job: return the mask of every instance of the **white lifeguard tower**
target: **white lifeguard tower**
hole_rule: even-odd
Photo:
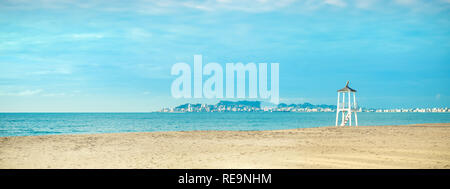
[[[338,95],[337,99],[336,120],[336,126],[338,126],[340,112],[342,112],[341,121],[340,127],[341,126],[346,126],[348,122],[350,127],[352,124],[352,114],[354,113],[355,122],[355,126],[358,126],[357,111],[358,111],[357,106],[356,100],[356,96],[355,94],[357,91],[349,87],[349,81],[347,81],[346,86],[343,88],[337,91]],[[342,92],[342,100],[340,100],[340,95]],[[353,100],[352,101],[351,96],[353,96]],[[346,95],[348,96],[346,100]],[[353,95],[350,94],[353,93]]]

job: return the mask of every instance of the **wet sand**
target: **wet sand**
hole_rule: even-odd
[[[399,126],[384,126],[336,127],[307,128],[288,130],[258,131],[204,131],[125,133],[107,134],[58,135],[7,137],[0,137],[0,168],[183,168],[283,168],[291,169],[298,168],[429,168],[450,169],[450,122],[440,124],[423,124]]]

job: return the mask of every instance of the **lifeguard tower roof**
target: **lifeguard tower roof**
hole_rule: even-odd
[[[337,91],[338,92],[357,92],[357,91],[353,89],[348,86],[349,85],[349,81],[347,81],[346,86],[343,88]]]

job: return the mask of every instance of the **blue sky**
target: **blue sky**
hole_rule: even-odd
[[[401,107],[450,107],[450,0],[399,0],[395,1],[371,0],[319,0],[239,1],[229,0],[207,1],[174,1],[170,0],[152,1],[110,1],[32,0],[10,1],[0,0],[0,112],[67,111],[83,112],[150,111],[187,102],[215,103],[219,99],[175,99],[170,96],[170,85],[176,77],[170,75],[171,66],[179,61],[193,64],[193,54],[202,54],[204,63],[215,62],[223,64],[231,62],[280,63],[280,101],[288,103],[336,104],[336,89],[342,88],[347,80],[351,81],[350,86],[358,90],[358,101],[361,106],[386,108]]]

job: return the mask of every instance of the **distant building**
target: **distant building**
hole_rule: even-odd
[[[201,104],[191,104],[189,103],[177,106],[174,108],[163,107],[159,112],[336,112],[336,106],[323,104],[319,105],[314,105],[309,103],[297,104],[284,104],[282,103],[275,107],[261,107],[261,102],[257,101],[238,101],[234,102],[230,101],[221,101],[215,105]],[[401,108],[391,109],[382,109],[366,108],[358,107],[357,112],[420,112],[450,112],[448,108],[421,108],[405,109]]]

